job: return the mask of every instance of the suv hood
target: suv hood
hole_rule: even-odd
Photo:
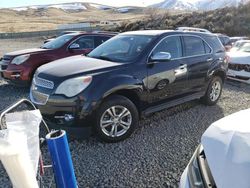
[[[207,129],[203,135],[201,140],[209,166],[217,187],[222,188],[233,188],[237,187],[244,188],[249,188],[250,182],[249,173],[250,175],[250,126],[249,122],[250,112],[250,108],[225,117],[214,123]]]
[[[25,54],[30,54],[40,52],[44,52],[50,50],[50,49],[35,48],[31,49],[28,49],[16,51],[4,54],[7,56],[17,56]]]
[[[248,52],[232,52],[228,54],[230,58],[230,60],[229,58],[230,63],[237,64],[249,64],[250,66],[250,53]]]
[[[54,61],[48,64],[46,64],[38,68],[37,73],[38,75],[43,77],[47,76],[58,77],[72,77],[75,75],[84,73],[88,74],[89,73],[94,73],[100,71],[100,69],[105,69],[122,65],[119,63],[117,63],[103,60],[86,57],[81,55],[79,55],[75,56],[69,57]]]

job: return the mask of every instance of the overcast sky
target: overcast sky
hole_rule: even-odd
[[[90,2],[102,4],[106,5],[117,6],[129,6],[127,5],[136,6],[146,6],[160,2],[164,1],[162,0],[0,0],[0,7],[2,8],[15,7],[33,5],[37,5],[52,4],[70,2]],[[195,0],[185,0],[191,2],[197,1]]]

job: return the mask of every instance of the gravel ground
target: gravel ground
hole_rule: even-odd
[[[233,82],[227,82],[220,100],[218,104],[214,106],[205,106],[196,101],[189,102],[179,106],[156,113],[148,118],[140,121],[140,125],[132,136],[128,139],[120,143],[110,144],[101,143],[92,137],[86,140],[70,141],[70,147],[79,187],[173,187],[177,187],[181,175],[199,142],[202,134],[211,123],[225,116],[250,107],[250,86]],[[0,80],[0,111],[8,105],[20,98],[28,96],[28,89],[16,88],[7,84],[6,82]],[[0,166],[0,187],[10,187],[8,179],[4,171],[2,166]]]

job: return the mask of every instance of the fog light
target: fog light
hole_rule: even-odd
[[[69,114],[65,114],[64,118],[66,122],[67,121],[71,121],[74,120],[74,116],[73,116]]]
[[[10,76],[13,78],[17,78],[21,77],[20,73],[15,73]]]
[[[70,114],[66,114],[63,116],[54,116],[55,119],[59,119],[64,120],[67,122],[72,121],[74,120],[74,116]]]

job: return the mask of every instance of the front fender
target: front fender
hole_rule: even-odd
[[[108,84],[102,84],[102,85],[99,89],[100,92],[98,92],[97,100],[101,100],[106,97],[113,93],[114,93],[120,90],[133,90],[137,92],[142,92],[144,87],[143,86],[143,82],[139,80],[139,79],[132,76],[124,75],[119,75],[115,76],[111,76],[104,82]]]
[[[103,99],[112,94],[122,90],[133,90],[138,96],[138,98],[143,91],[143,82],[136,78],[132,76],[124,75],[120,75],[118,76],[111,76],[103,82],[103,78],[97,81],[98,84],[93,84],[97,86],[90,89],[86,95],[88,98],[87,103],[85,103],[84,108],[83,106],[82,112],[87,112],[87,114],[91,114],[93,111],[97,109],[103,100]]]
[[[143,90],[143,85],[142,81],[139,80],[131,76],[131,77],[126,75],[122,75],[120,76],[114,77],[107,81],[112,84],[106,85],[102,88],[103,94],[101,97],[102,99],[113,93],[114,93],[120,90],[135,90],[138,92],[142,92]]]

